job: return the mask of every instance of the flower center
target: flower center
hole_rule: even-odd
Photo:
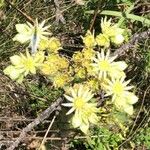
[[[33,68],[34,67],[34,63],[33,60],[29,59],[27,60],[26,60],[25,64],[24,62],[26,69],[30,69],[29,70]]]
[[[83,107],[85,103],[83,99],[78,97],[77,97],[74,102],[74,104],[75,108],[80,109]]]
[[[98,65],[99,65],[99,69],[103,71],[109,71],[110,69],[110,63],[106,60],[102,60],[104,61],[100,61]]]
[[[93,46],[95,41],[94,42],[94,37],[92,35],[88,35],[90,36],[85,37],[84,42],[86,46],[91,47]]]
[[[117,82],[113,85],[113,93],[114,93],[118,95],[122,94],[124,90],[124,86],[121,84],[123,83]]]

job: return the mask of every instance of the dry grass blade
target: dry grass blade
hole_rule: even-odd
[[[39,149],[40,150],[42,146],[42,144],[43,146],[46,140],[46,136],[47,138],[48,133],[52,126],[56,118],[56,115],[55,115],[52,120],[48,128],[46,133],[45,134]]]

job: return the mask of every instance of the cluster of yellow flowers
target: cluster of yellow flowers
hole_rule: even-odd
[[[124,40],[124,36],[122,35],[124,31],[124,29],[119,28],[117,24],[113,25],[112,26],[111,20],[110,18],[107,22],[107,18],[106,17],[102,19],[101,22],[101,26],[102,34],[101,32],[98,36],[97,34],[96,41],[99,46],[109,47],[110,46],[110,42],[111,42],[117,45],[122,44]]]
[[[59,56],[58,50],[62,49],[61,48],[61,44],[58,38],[52,37],[50,38],[47,36],[52,34],[46,31],[50,26],[45,26],[44,28],[45,21],[39,24],[37,20],[36,21],[34,26],[32,25],[28,22],[25,24],[16,24],[16,29],[19,33],[12,39],[21,43],[30,43],[31,51],[31,55],[27,49],[26,51],[26,55],[22,54],[22,53],[19,55],[15,55],[11,57],[10,58],[12,65],[8,66],[4,71],[4,73],[8,75],[13,80],[15,80],[20,83],[23,81],[24,77],[28,75],[29,74],[36,74],[37,70],[48,77],[53,83],[54,86],[59,88],[60,86],[61,88],[65,85],[69,83],[72,79],[71,74],[72,73],[68,71],[69,69],[69,64],[67,59],[63,56]],[[46,50],[48,54],[46,56],[45,54],[45,50]]]
[[[65,57],[61,56],[57,55],[59,54],[51,54],[46,57],[46,59],[41,66],[41,72],[45,75],[49,77],[49,79],[51,79],[55,87],[61,87],[61,88],[65,86],[67,84],[72,80],[71,73],[69,70],[69,63],[68,61]]]
[[[105,96],[112,96],[112,102],[115,106],[117,110],[126,112],[130,115],[134,114],[133,113],[133,106],[138,100],[137,96],[133,92],[129,91],[134,87],[132,86],[127,86],[130,81],[125,81],[126,75],[124,71],[127,67],[127,64],[123,61],[114,61],[118,56],[111,56],[109,50],[103,49],[99,51],[95,51],[96,45],[108,47],[111,41],[116,44],[121,44],[124,40],[123,35],[122,37],[123,30],[115,25],[111,26],[111,19],[107,23],[106,18],[102,20],[101,26],[103,34],[98,35],[95,39],[94,35],[88,30],[85,36],[86,37],[82,37],[85,47],[81,51],[74,53],[73,58],[72,56],[73,65],[75,73],[75,78],[85,79],[81,80],[82,84],[71,88],[71,96],[65,95],[63,96],[72,103],[68,103],[62,104],[67,107],[71,107],[67,115],[75,111],[72,121],[72,124],[75,128],[78,127],[85,133],[87,133],[89,128],[89,123],[95,124],[98,120],[98,110],[96,107],[96,103],[93,104],[92,100],[88,100],[94,96],[89,93],[90,91],[96,94],[96,92],[102,90],[105,92]],[[99,36],[108,36],[108,44]],[[91,114],[95,115],[93,117],[94,121],[91,121]]]
[[[92,64],[93,68],[93,70],[98,77],[99,80],[101,80],[101,86],[106,93],[106,96],[112,95],[112,101],[115,105],[117,109],[122,110],[123,110],[129,114],[132,115],[133,113],[133,108],[132,104],[136,103],[138,99],[133,93],[128,91],[129,90],[134,87],[132,86],[128,86],[126,85],[130,82],[128,81],[124,82],[126,75],[124,71],[126,69],[127,65],[124,61],[120,61],[114,62],[114,61],[117,56],[110,57],[109,54],[111,52],[107,51],[106,56],[103,50],[101,50],[101,53],[98,52],[96,57],[93,58],[94,63]]]
[[[73,58],[72,56],[73,65],[72,65],[74,69],[75,73],[75,78],[79,79],[79,78],[83,79],[87,78],[87,73],[92,73],[91,67],[92,69],[91,62],[92,62],[91,57],[94,57],[95,53],[95,51],[91,48],[85,48],[80,52],[78,52],[74,53]]]
[[[48,39],[44,39],[40,41],[39,45],[39,49],[42,50],[46,50],[49,52],[47,53],[53,54],[53,53],[57,54],[59,49],[63,48],[61,47],[61,43],[60,43],[59,39],[55,38],[56,37],[52,37]]]
[[[55,88],[64,88],[65,92],[64,97],[70,102],[62,104],[62,105],[67,107],[71,107],[67,114],[68,115],[72,113],[74,114],[71,121],[74,128],[80,128],[86,135],[91,124],[98,124],[98,118],[99,109],[97,108],[97,104],[94,100],[94,94],[96,94],[101,90],[105,91],[105,96],[112,96],[112,102],[115,106],[117,110],[124,111],[130,115],[134,114],[133,113],[133,104],[137,102],[138,99],[133,92],[129,91],[134,87],[132,86],[127,86],[130,81],[124,81],[126,76],[124,71],[127,67],[127,64],[123,61],[114,61],[118,56],[111,56],[110,51],[102,48],[99,52],[95,50],[97,45],[107,47],[110,45],[110,42],[117,44],[121,44],[124,40],[123,34],[123,30],[116,25],[111,25],[111,20],[107,20],[103,18],[101,24],[102,33],[95,37],[94,34],[87,30],[85,37],[82,37],[84,45],[84,48],[80,51],[74,53],[70,61],[64,56],[59,56],[59,50],[62,49],[61,44],[58,38],[54,37],[47,37],[52,34],[47,31],[49,25],[44,27],[45,21],[39,24],[37,19],[34,26],[29,23],[25,24],[17,24],[16,27],[18,34],[12,39],[21,43],[30,43],[31,51],[31,55],[27,49],[26,51],[26,55],[22,54],[10,57],[11,65],[7,67],[3,72],[11,78],[11,79],[21,83],[25,77],[29,74],[34,74],[38,71],[44,75],[52,81]],[[45,51],[48,53],[45,56]],[[74,86],[70,87],[71,83]]]

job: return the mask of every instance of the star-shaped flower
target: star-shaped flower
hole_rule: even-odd
[[[67,95],[64,95],[67,100],[71,102],[69,103],[63,103],[62,105],[67,107],[71,107],[71,109],[67,112],[67,116],[68,115],[74,112],[76,112],[75,113],[72,120],[72,124],[74,127],[75,128],[80,127],[81,131],[85,132],[86,134],[89,128],[89,123],[91,123],[96,124],[96,123],[98,120],[97,114],[96,113],[98,112],[98,108],[96,108],[96,103],[93,103],[89,102],[93,97],[94,96],[91,91],[87,88],[83,87],[83,85],[79,85],[81,86],[75,88],[71,88],[71,96]]]
[[[43,39],[47,39],[47,35],[51,35],[52,34],[47,31],[47,30],[50,26],[49,25],[44,27],[45,21],[46,20],[42,21],[39,25],[37,18],[34,25],[32,25],[32,24],[28,22],[25,24],[16,24],[16,29],[18,33],[13,39],[15,41],[19,41],[17,42],[24,43],[29,42],[32,49],[33,53],[35,53],[37,48],[38,48],[40,40]]]
[[[129,84],[130,80],[126,81],[124,81],[125,78],[123,77],[119,79],[117,79],[107,80],[107,85],[105,85],[105,89],[107,94],[105,95],[107,96],[111,95],[113,96],[112,101],[114,101],[117,97],[121,97],[125,95],[124,94],[133,88],[133,86],[126,86]]]
[[[113,77],[120,78],[120,76],[124,75],[123,72],[123,71],[127,66],[127,64],[126,63],[122,61],[115,62],[113,61],[117,58],[117,54],[116,56],[110,56],[110,52],[109,49],[106,53],[106,56],[104,50],[101,50],[101,53],[97,52],[97,53],[96,57],[92,58],[94,62],[95,63],[90,64],[93,66],[93,70],[98,77],[100,79],[104,79],[108,77]],[[115,76],[115,74],[117,75],[119,76]]]

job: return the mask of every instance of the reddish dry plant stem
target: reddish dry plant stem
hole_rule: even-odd
[[[92,21],[91,22],[90,29],[88,29],[92,32],[96,18],[99,12],[100,7],[101,3],[101,1],[99,1],[98,4],[97,8],[94,12],[94,16]]]
[[[24,16],[30,23],[34,24],[34,21],[30,16],[23,12],[12,4],[9,0],[4,0],[16,10]]]

